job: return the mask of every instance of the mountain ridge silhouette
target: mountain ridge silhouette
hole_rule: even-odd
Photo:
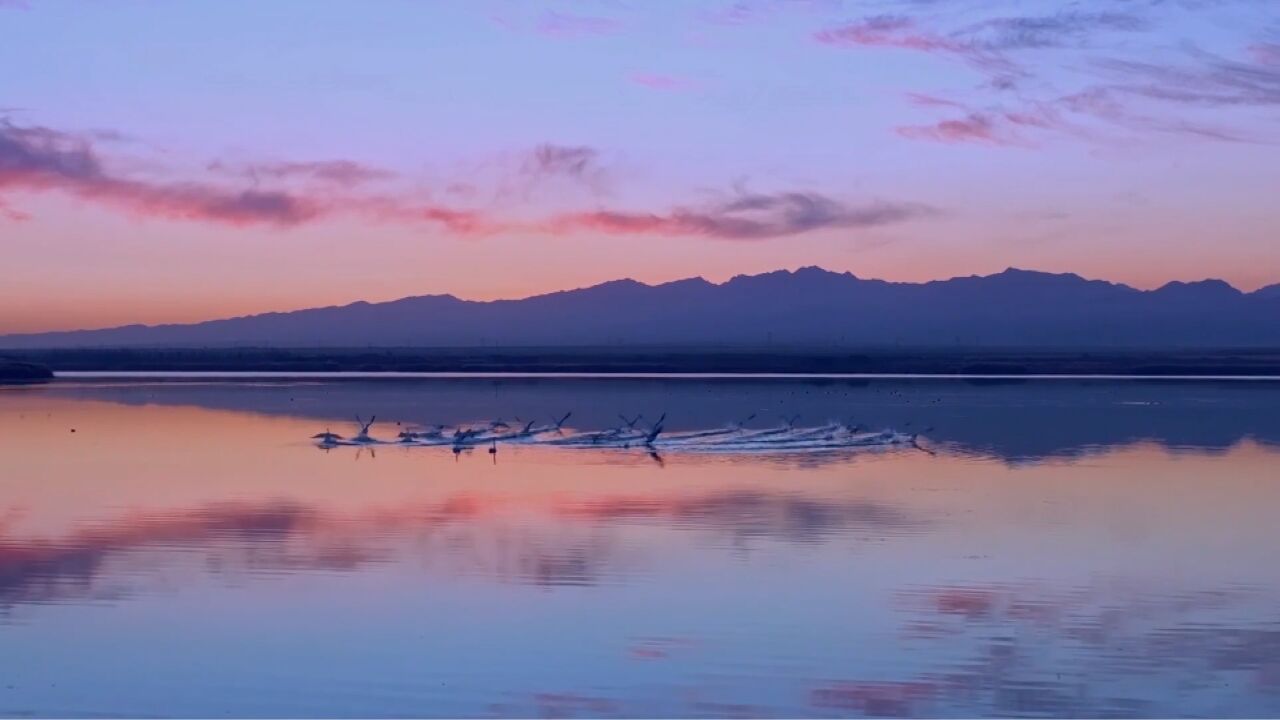
[[[1041,348],[1050,347],[1280,347],[1280,283],[1247,294],[1221,280],[1173,281],[1151,291],[1070,273],[1052,273],[1012,268],[997,273],[915,283],[878,280],[806,266],[798,269],[735,276],[720,284],[697,277],[650,285],[629,278],[518,299],[472,301],[445,294],[411,296],[375,304],[366,301],[283,312],[272,312],[185,324],[147,325],[0,336],[0,349],[99,347],[466,347],[714,345],[892,346]]]

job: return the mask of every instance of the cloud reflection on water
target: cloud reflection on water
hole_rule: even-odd
[[[497,459],[388,447],[376,456],[317,452],[304,440],[319,424],[311,414],[271,410],[291,389],[230,387],[221,402],[258,408],[252,412],[183,407],[186,389],[128,390],[157,398],[137,404],[79,399],[65,387],[0,394],[0,445],[7,462],[0,513],[0,639],[16,652],[0,656],[0,674],[17,678],[14,690],[0,690],[0,713],[70,714],[64,699],[75,690],[98,710],[126,715],[321,715],[345,707],[386,714],[629,716],[1084,715],[1273,715],[1280,712],[1278,582],[1271,571],[1276,448],[1240,439],[1272,432],[1271,391],[1160,389],[1142,407],[1116,404],[1142,390],[1128,385],[1065,399],[1054,390],[950,396],[958,446],[937,456],[891,452],[805,466],[785,457],[673,458],[662,468],[640,455],[504,447]],[[515,392],[504,383],[432,391],[392,384],[368,396],[428,416],[484,417],[493,408],[560,397],[558,386]],[[1073,431],[1036,426],[1081,417],[1095,420],[1079,437],[1100,438],[1087,460],[992,457],[964,437],[1026,450],[1057,445]],[[731,384],[727,389],[688,388],[694,399],[677,405],[692,423],[733,414],[732,395],[742,389],[747,403],[793,396]],[[583,422],[600,422],[634,390],[605,383],[603,399],[581,392]],[[306,404],[333,412],[362,398],[360,384],[317,387]],[[1189,443],[1175,453],[1152,442],[1118,448],[1112,442],[1152,434]],[[909,393],[866,404],[864,415],[900,410]],[[100,668],[127,645],[132,663]],[[203,668],[198,674],[173,665],[175,655]],[[59,689],[37,682],[56,672]]]
[[[800,543],[818,542],[836,532],[872,528],[880,537],[909,532],[923,523],[902,510],[875,502],[830,500],[788,492],[725,491],[671,495],[620,495],[586,499],[564,497],[535,507],[500,496],[457,494],[441,502],[415,506],[342,513],[290,501],[222,503],[191,509],[130,515],[91,525],[54,540],[0,533],[0,606],[112,597],[118,599],[143,590],[145,576],[169,565],[152,557],[135,564],[127,561],[143,553],[199,551],[206,571],[219,577],[249,578],[296,572],[349,572],[377,563],[441,560],[456,572],[542,586],[583,585],[617,581],[635,565],[610,531],[623,523],[651,523],[671,528],[722,533],[737,541],[753,537]]]
[[[1227,713],[1244,701],[1261,713],[1280,707],[1280,619],[1261,588],[1234,586],[1193,590],[1146,587],[1117,578],[1087,586],[1063,587],[1040,583],[1007,583],[907,588],[899,594],[899,605],[906,618],[902,626],[903,644],[927,657],[956,658],[952,663],[928,669],[908,679],[835,681],[815,688],[810,699],[815,708],[836,708],[873,716],[901,717],[942,714],[1114,717],[1160,715],[1176,705],[1192,715]]]

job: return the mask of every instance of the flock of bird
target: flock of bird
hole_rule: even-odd
[[[401,430],[395,440],[381,440],[369,434],[377,416],[364,420],[357,416],[358,433],[350,437],[344,437],[328,430],[311,436],[322,449],[347,446],[397,445],[407,447],[450,447],[455,454],[485,446],[490,454],[496,454],[500,444],[536,445],[573,448],[641,449],[653,453],[668,451],[714,453],[806,452],[904,446],[930,452],[919,443],[919,434],[898,432],[890,429],[870,431],[857,424],[836,422],[810,427],[797,426],[798,416],[786,419],[781,425],[765,428],[747,428],[754,415],[720,428],[666,432],[666,413],[648,424],[640,414],[633,418],[619,415],[622,424],[606,430],[576,431],[566,429],[565,423],[572,416],[571,411],[546,423],[518,421],[514,426],[500,419],[479,425],[452,427],[443,425]]]

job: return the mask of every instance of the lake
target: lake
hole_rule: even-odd
[[[0,716],[324,716],[1238,716],[1280,716],[1280,382],[853,378],[78,378],[0,390]],[[558,440],[615,427],[639,413],[674,438],[742,425],[738,436],[820,427],[892,428],[914,442],[887,446],[688,449],[556,444]],[[534,441],[406,448],[395,444],[318,447],[310,436],[327,429],[350,436],[357,416],[377,415],[371,434],[390,443],[406,428],[551,422],[569,412],[565,426]]]

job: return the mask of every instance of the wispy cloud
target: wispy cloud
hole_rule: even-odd
[[[1101,122],[1115,129],[1150,134],[1184,135],[1209,140],[1231,142],[1250,142],[1254,138],[1218,127],[1182,118],[1165,118],[1135,111],[1119,99],[1115,91],[1096,87],[1044,101],[1023,101],[1012,106],[983,109],[970,108],[962,103],[930,97],[926,103],[912,99],[913,104],[927,108],[954,108],[963,111],[962,117],[944,119],[925,124],[905,125],[894,128],[898,134],[909,139],[934,141],[952,144],[968,143],[1029,148],[1038,146],[1046,134],[1066,135],[1083,140],[1106,143],[1114,140],[1091,126]]]
[[[327,160],[260,163],[237,165],[219,161],[209,164],[208,170],[246,177],[257,181],[261,179],[299,179],[314,180],[349,187],[375,181],[391,179],[397,176],[394,172],[348,160]]]
[[[823,229],[863,229],[889,225],[937,215],[939,211],[931,206],[915,203],[873,202],[859,205],[843,202],[817,193],[803,192],[783,192],[771,194],[740,193],[719,202],[677,207],[661,212],[653,212],[608,208],[559,213],[542,219],[501,219],[479,212],[461,211],[435,206],[417,207],[395,203],[375,207],[377,216],[390,220],[422,220],[442,225],[451,232],[460,236],[479,237],[505,233],[534,234],[559,234],[590,233],[625,236],[699,237],[736,241],[760,241],[793,236]]]
[[[430,203],[420,203],[394,198],[366,198],[346,201],[346,209],[362,213],[378,221],[408,223],[420,223],[434,225],[442,228],[451,234],[461,237],[481,237],[494,235],[514,229],[512,225],[480,210]]]
[[[14,208],[9,205],[2,199],[0,199],[0,218],[13,222],[25,222],[31,219],[32,216],[28,213]]]
[[[560,191],[586,190],[595,197],[607,195],[611,191],[612,176],[598,149],[589,146],[542,143],[529,150],[501,158],[494,169],[497,173],[495,202],[506,203],[513,200],[528,201],[540,196],[553,195]]]
[[[0,120],[0,193],[5,190],[65,192],[86,201],[113,206],[139,216],[218,223],[240,226],[258,224],[294,227],[339,212],[354,212],[378,219],[432,223],[458,235],[480,235],[498,231],[504,227],[477,211],[408,201],[392,197],[346,196],[327,194],[322,198],[283,190],[238,189],[202,182],[159,183],[133,179],[108,171],[87,137],[37,126],[22,127]],[[356,164],[288,162],[248,166],[278,179],[302,173],[312,178],[318,173],[348,181],[369,175],[370,171]],[[5,215],[13,218],[16,211],[9,208]]]
[[[948,29],[930,29],[924,19],[933,15],[884,14],[868,16],[854,22],[818,31],[814,36],[820,43],[900,47],[925,51],[943,51],[961,53],[980,51],[993,52],[1089,45],[1098,34],[1142,32],[1152,26],[1145,17],[1131,12],[1105,11],[1060,10],[1051,14],[1039,15],[1004,15],[973,21]],[[982,9],[983,2],[969,5],[968,10]],[[921,7],[930,8],[941,3],[920,3]]]
[[[649,89],[665,91],[688,91],[697,87],[697,83],[688,78],[662,74],[638,72],[632,74],[629,78],[632,83]]]
[[[1257,43],[1249,46],[1249,54],[1253,61],[1262,65],[1280,65],[1280,43]]]
[[[925,93],[909,92],[904,95],[910,103],[922,107],[943,107],[964,109],[966,107],[963,103],[953,100],[932,95]]]
[[[545,143],[536,146],[525,160],[522,170],[527,175],[538,177],[557,175],[589,180],[603,171],[598,162],[600,152],[594,148],[586,146],[568,146]]]
[[[1095,87],[1057,99],[1056,104],[1073,112],[1102,120],[1125,129],[1142,132],[1191,136],[1202,139],[1232,142],[1251,142],[1255,139],[1243,134],[1179,117],[1159,117],[1135,111],[1122,101],[1115,90],[1107,87]]]
[[[603,210],[565,214],[554,218],[546,224],[547,229],[558,232],[582,229],[613,234],[690,235],[733,240],[757,240],[790,236],[821,229],[850,229],[875,227],[935,215],[936,209],[922,204],[878,202],[861,205],[852,205],[817,193],[784,192],[774,194],[740,193],[724,201],[697,207],[679,207],[665,213],[650,213]]]
[[[1087,4],[1045,15],[1023,14],[972,19],[973,12],[987,9],[976,3],[916,3],[916,14],[874,15],[816,32],[813,37],[818,43],[840,47],[887,48],[924,53],[966,64],[988,78],[976,93],[988,101],[975,100],[973,90],[964,101],[919,93],[908,96],[912,104],[926,109],[948,107],[963,111],[961,116],[894,128],[903,137],[952,143],[970,142],[994,145],[1032,145],[1028,130],[1060,133],[1091,140],[1107,140],[1099,128],[1112,124],[1114,130],[1175,134],[1220,141],[1264,141],[1260,136],[1216,125],[1213,118],[1195,117],[1185,110],[1221,108],[1259,108],[1280,105],[1280,45],[1258,42],[1240,52],[1241,59],[1226,58],[1186,44],[1173,56],[1164,48],[1138,43],[1144,54],[1134,57],[1130,44],[1107,43],[1119,35],[1140,35],[1156,28],[1151,11],[1168,3],[1136,2],[1090,9]],[[1199,12],[1209,8],[1203,3],[1174,3],[1182,11]]]
[[[915,20],[909,17],[897,15],[880,15],[866,18],[856,22],[818,31],[814,35],[815,40],[823,44],[839,46],[888,47],[908,49],[917,51],[962,54],[969,52],[969,44],[921,29]]]
[[[589,16],[553,11],[549,11],[542,14],[538,19],[535,25],[535,30],[541,34],[556,37],[577,37],[607,35],[617,33],[622,29],[622,25],[619,21],[609,18]]]
[[[1210,107],[1243,106],[1280,106],[1280,64],[1234,61],[1188,46],[1180,62],[1163,63],[1128,59],[1102,59],[1095,64],[1113,79],[1108,85],[1111,90],[1161,101]]]
[[[1025,75],[1028,71],[1009,55],[1014,51],[1053,48],[1085,44],[1099,32],[1137,32],[1148,28],[1146,20],[1130,13],[1062,11],[1051,15],[993,17],[945,31],[930,28],[915,17],[903,15],[879,15],[866,17],[858,21],[817,31],[813,36],[816,41],[825,45],[852,47],[887,47],[949,56],[963,61],[1003,81],[1009,75]]]
[[[748,23],[769,21],[784,12],[803,12],[811,14],[839,10],[844,0],[734,0],[699,13],[700,18],[704,21],[716,25],[743,25]]]
[[[202,183],[153,183],[123,178],[107,171],[87,139],[41,127],[19,127],[6,120],[0,122],[0,189],[61,190],[87,200],[113,205],[140,215],[211,221],[237,225],[261,223],[281,225],[295,225],[320,215],[320,208],[305,199],[281,192],[253,190],[229,190]]]
[[[915,139],[925,139],[949,143],[963,143],[974,142],[994,144],[1017,144],[1012,140],[1002,136],[991,116],[979,113],[974,113],[962,118],[944,120],[928,125],[900,126],[896,131],[904,137]]]
[[[927,29],[911,17],[898,15],[878,15],[840,26],[817,31],[813,37],[818,43],[839,47],[891,48],[943,56],[962,61],[993,77],[1001,77],[1022,74],[1020,68],[1003,55],[965,37],[948,35]]]
[[[469,208],[390,194],[363,195],[329,192],[317,194],[268,189],[236,189],[204,182],[154,182],[130,178],[108,170],[87,138],[42,127],[22,127],[0,120],[0,191],[60,191],[89,202],[112,206],[140,216],[237,225],[297,226],[339,213],[358,214],[378,221],[431,224],[457,236],[476,237],[507,233],[529,234],[591,232],[618,235],[686,236],[736,240],[759,240],[791,236],[815,230],[870,228],[934,215],[937,210],[921,204],[884,202],[852,204],[813,192],[750,193],[740,190],[717,202],[678,206],[662,213],[606,208],[560,213],[526,219],[505,217],[492,209]],[[534,182],[546,177],[563,177],[587,183],[599,182],[598,150],[585,146],[542,144],[528,154],[521,171]],[[281,178],[336,169],[327,165],[301,162],[253,166],[274,167]],[[0,204],[4,216],[21,220],[19,211]],[[339,164],[341,178],[348,179],[349,167]]]
[[[1148,20],[1136,14],[1115,11],[1093,12],[1067,10],[1048,15],[996,17],[975,23],[958,30],[955,34],[967,44],[994,52],[1031,49],[1060,48],[1070,46],[1087,46],[1098,35],[1104,33],[1134,33],[1146,30],[1151,26]]]

